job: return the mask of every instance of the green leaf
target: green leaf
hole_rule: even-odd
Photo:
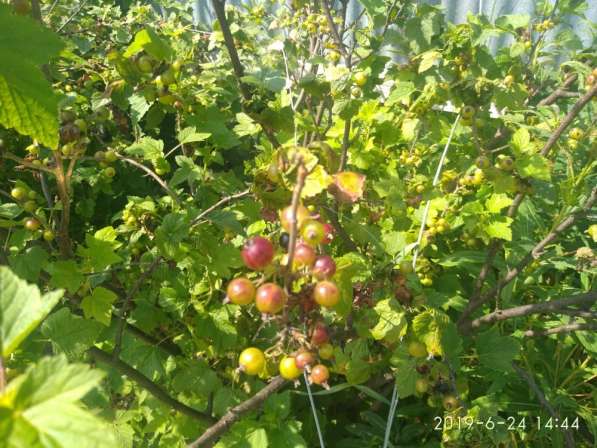
[[[178,370],[172,381],[172,386],[175,391],[180,392],[190,392],[201,396],[205,396],[223,386],[216,373],[210,368],[206,362],[202,360],[194,361],[192,365]]]
[[[11,354],[26,337],[36,328],[58,302],[63,295],[63,291],[60,290],[48,293],[42,296],[37,286],[29,284],[18,278],[8,267],[0,267],[0,353],[5,357]]]
[[[73,314],[65,307],[50,315],[42,324],[41,331],[44,336],[50,339],[55,346],[64,353],[70,359],[76,359],[81,357],[95,342],[100,334],[104,329],[103,325],[96,321],[82,318]]]
[[[268,431],[269,446],[279,448],[308,448],[308,446],[301,434],[301,423],[297,421],[287,421],[285,422],[280,422],[278,426]]]
[[[154,139],[150,137],[143,137],[125,149],[125,153],[141,157],[143,160],[152,162],[164,156],[163,150],[164,146],[163,141]]]
[[[546,181],[551,180],[551,168],[549,160],[540,154],[533,154],[516,158],[515,165],[517,172],[523,177],[528,177]]]
[[[113,292],[103,287],[96,287],[90,296],[86,296],[82,301],[81,306],[84,312],[86,318],[92,318],[105,325],[108,326],[110,325],[112,310],[112,305],[117,298],[117,295]]]
[[[333,183],[333,177],[329,175],[321,165],[317,165],[309,174],[306,179],[302,194],[303,197],[307,198],[315,196],[319,194],[327,189],[329,185]]]
[[[175,161],[180,168],[177,169],[170,180],[169,184],[172,188],[186,181],[194,182],[203,178],[204,174],[201,168],[196,165],[190,157],[180,155],[175,157]]]
[[[404,347],[400,347],[392,353],[392,363],[396,369],[394,373],[398,395],[401,399],[412,395],[416,392],[416,381],[419,375],[416,369],[417,365],[416,360],[410,356]]]
[[[236,114],[236,118],[238,123],[233,129],[235,133],[239,136],[243,136],[254,135],[260,131],[260,127],[251,117],[244,113],[241,112]]]
[[[408,141],[412,141],[415,137],[420,123],[420,120],[416,118],[405,118],[402,123],[401,128],[402,134],[404,139]]]
[[[399,102],[401,102],[410,98],[410,95],[416,91],[415,87],[413,82],[407,81],[400,81],[395,84],[388,97],[385,103],[386,106],[391,106]]]
[[[131,108],[131,118],[134,124],[138,124],[148,111],[151,107],[152,103],[147,102],[147,101],[143,95],[139,93],[135,93],[128,98],[129,103]]]
[[[514,150],[520,153],[525,152],[532,147],[530,138],[530,134],[526,128],[520,128],[512,135],[511,142]]]
[[[485,203],[486,209],[491,213],[498,214],[504,208],[509,206],[512,204],[513,200],[505,194],[493,194]]]
[[[420,55],[421,59],[418,70],[418,74],[423,73],[433,67],[436,63],[442,59],[441,54],[437,51],[428,51]]]
[[[59,142],[58,123],[58,105],[59,97],[52,89],[40,68],[44,64],[59,53],[64,45],[57,35],[30,18],[13,14],[9,6],[0,4],[0,74],[0,125],[17,130],[21,134],[29,136],[51,148],[56,148]]]
[[[348,253],[336,259],[337,268],[336,281],[340,291],[340,301],[335,307],[335,311],[341,316],[346,316],[352,308],[353,296],[353,286],[356,281],[365,281],[370,273],[370,266],[368,266],[366,259],[359,254],[355,253]]]
[[[159,60],[166,60],[171,59],[172,51],[168,44],[163,40],[150,28],[146,28],[138,32],[137,32],[133,41],[126,50],[123,55],[126,59],[144,50],[149,54]]]
[[[96,448],[111,448],[116,446],[116,437],[109,425],[84,408],[78,401],[100,382],[103,374],[82,364],[68,364],[63,356],[51,358],[44,358],[36,365],[31,366],[26,373],[11,381],[0,400],[7,412],[6,419],[9,423],[3,437],[10,447],[17,447],[21,446],[63,448],[78,446],[92,446]]]
[[[114,252],[114,244],[111,242],[98,239],[90,234],[86,234],[85,238],[86,242],[86,247],[80,246],[76,252],[87,260],[85,261],[94,272],[99,272],[111,265],[119,262],[123,259]]]
[[[201,133],[197,131],[195,127],[186,127],[179,132],[177,137],[180,144],[184,144],[202,141],[207,139],[212,135],[209,133],[204,133],[206,132]]]
[[[384,14],[385,10],[384,1],[382,0],[358,0],[360,4],[364,7],[370,17],[374,17],[375,15]]]
[[[439,310],[431,309],[417,315],[413,320],[413,329],[418,339],[425,343],[427,350],[431,355],[438,356],[444,356],[445,352],[444,342],[442,339],[444,332],[451,322],[448,316]]]
[[[390,231],[382,234],[382,240],[383,246],[387,253],[393,257],[395,256],[406,247],[407,243],[407,232],[397,231]]]
[[[80,270],[80,269],[76,262],[72,260],[68,260],[66,261],[57,261],[47,266],[45,269],[51,276],[50,285],[55,288],[63,288],[71,293],[75,293],[80,287],[84,281],[84,277]]]
[[[374,339],[379,340],[384,339],[390,343],[399,341],[405,334],[407,329],[407,323],[406,314],[398,302],[393,299],[386,299],[380,301],[376,304],[374,309],[379,317],[379,321],[371,331],[371,333]]]
[[[156,229],[155,236],[155,241],[157,246],[163,255],[173,258],[176,256],[178,251],[180,242],[188,235],[189,229],[189,222],[186,215],[172,213],[165,216],[161,225]]]
[[[502,28],[515,30],[521,28],[527,28],[530,21],[530,15],[526,14],[517,14],[513,15],[503,15],[497,18],[495,22],[495,26]]]
[[[26,252],[15,254],[9,256],[9,263],[15,273],[22,278],[33,283],[38,280],[42,267],[46,265],[49,256],[45,250],[38,246],[34,246],[26,249]]]
[[[494,327],[489,330],[478,335],[476,339],[476,347],[479,358],[479,362],[487,369],[501,371],[508,371],[512,369],[511,361],[520,353],[520,344],[513,336],[501,336],[497,327]]]
[[[489,237],[494,238],[503,239],[507,241],[512,241],[512,232],[511,228],[512,218],[501,216],[495,216],[485,227],[485,231]]]

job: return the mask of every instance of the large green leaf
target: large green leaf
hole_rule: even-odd
[[[8,447],[55,448],[67,448],[81,446],[99,448],[116,446],[115,436],[106,423],[84,408],[78,401],[98,384],[102,377],[102,373],[81,364],[68,364],[64,356],[43,359],[36,365],[31,366],[27,372],[10,382],[0,399],[0,413],[3,418],[0,427],[0,437]]]
[[[0,73],[0,125],[16,129],[19,133],[30,136],[46,146],[53,148],[57,147],[59,139],[58,130],[58,96],[52,89],[50,84],[45,78],[40,67],[46,63],[62,49],[63,44],[56,34],[29,18],[14,15],[8,6],[0,4]]]
[[[102,324],[96,321],[82,318],[73,314],[65,307],[51,314],[44,322],[41,328],[42,334],[50,339],[55,346],[60,350],[64,352],[69,359],[74,359],[80,357],[88,348],[92,346],[96,339],[104,328]]]
[[[479,334],[476,340],[476,347],[480,363],[488,369],[504,371],[511,370],[511,362],[518,354],[521,348],[520,344],[514,337],[508,336],[501,336],[497,327],[493,328],[483,333]]]
[[[0,346],[2,355],[6,357],[15,350],[20,343],[36,328],[58,302],[63,294],[62,290],[50,292],[42,296],[37,286],[31,285],[20,279],[8,267],[0,267]]]

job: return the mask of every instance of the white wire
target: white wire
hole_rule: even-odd
[[[323,440],[323,436],[321,431],[313,397],[311,391],[309,382],[306,370],[304,370],[303,373],[308,395],[312,410],[315,422],[317,432],[321,448],[326,448]]]
[[[452,140],[455,129],[458,122],[460,118],[460,114],[458,114],[453,124],[447,141],[439,161],[438,165],[433,181],[432,186],[436,186],[439,182],[440,176],[447,153]],[[428,200],[426,204],[417,240],[415,250],[413,257],[413,269],[416,269],[416,264],[420,247],[426,224],[430,207],[430,200]]]
[[[397,383],[395,382],[392,394],[392,398],[390,404],[390,408],[387,421],[385,434],[383,448],[387,448],[388,446],[393,422],[398,403],[398,398]],[[460,118],[460,114],[458,114],[453,124],[447,141],[439,161],[433,181],[432,186],[436,186],[439,182],[442,168],[458,122]],[[426,204],[413,256],[413,269],[416,269],[416,264],[421,243],[425,228],[430,206],[430,200],[428,200]]]

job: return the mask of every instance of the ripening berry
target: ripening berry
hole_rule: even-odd
[[[307,220],[303,225],[301,231],[301,235],[304,241],[312,246],[316,246],[324,240],[325,236],[325,231],[324,226],[321,222],[314,220]]]
[[[305,243],[298,243],[295,248],[294,258],[293,263],[297,268],[304,267],[310,267],[314,264],[316,257],[316,253],[314,249],[309,245]]]
[[[289,380],[293,380],[297,378],[302,374],[301,370],[297,367],[295,357],[286,356],[282,358],[279,364],[279,372],[281,376],[285,379]]]
[[[320,385],[326,383],[329,378],[329,370],[325,365],[319,364],[312,368],[309,378],[312,383]]]
[[[239,366],[246,374],[251,375],[257,375],[264,369],[265,365],[265,357],[263,352],[257,348],[251,347],[246,349],[240,354],[239,359]]]
[[[324,280],[317,283],[314,288],[313,295],[314,300],[320,305],[326,307],[333,307],[339,302],[340,294],[339,290],[335,283],[328,281]]]
[[[425,344],[422,343],[417,341],[414,341],[408,344],[408,351],[410,355],[416,358],[422,358],[427,356],[427,352]]]
[[[280,212],[280,221],[282,226],[286,232],[291,232],[292,214],[292,206],[288,206]],[[296,215],[297,229],[300,229],[303,223],[310,217],[310,213],[308,209],[303,205],[299,205],[297,208]]]
[[[285,294],[281,287],[273,283],[265,283],[257,289],[255,301],[257,309],[262,313],[267,314],[277,314],[283,309],[286,299]]]
[[[227,288],[227,296],[231,302],[240,305],[246,305],[254,301],[256,295],[256,291],[255,287],[252,282],[248,279],[244,277],[240,277],[232,280],[229,284]]]
[[[332,257],[327,255],[323,255],[316,259],[312,269],[312,273],[317,279],[322,280],[330,278],[335,274],[336,270],[336,264]]]

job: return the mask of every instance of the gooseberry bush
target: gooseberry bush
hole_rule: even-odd
[[[347,0],[246,2],[240,7],[213,0],[214,23],[196,24],[186,2],[133,3],[12,1],[0,4],[0,429],[2,447],[314,447],[323,442],[332,447],[595,446],[596,270],[597,266],[595,97],[597,93],[594,25],[585,19],[586,0],[537,1],[535,15],[469,16],[463,24],[449,23],[439,7],[400,0],[359,0],[361,15],[349,19]],[[579,24],[585,27],[584,41],[573,32]]]

